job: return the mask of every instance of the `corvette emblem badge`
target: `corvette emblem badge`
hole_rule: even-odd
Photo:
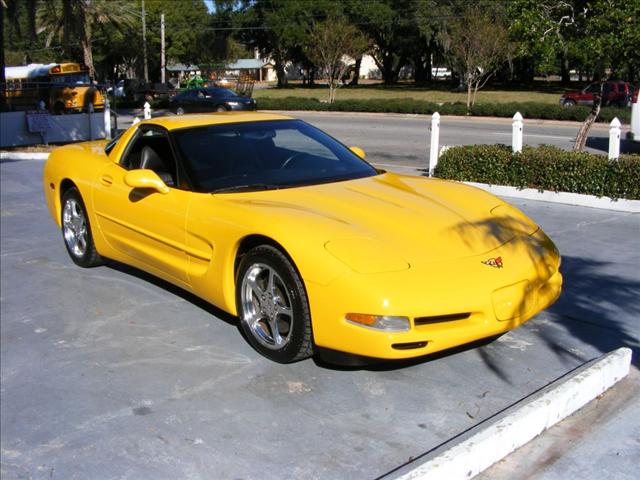
[[[482,263],[489,266],[496,268],[503,268],[503,262],[501,257],[497,257],[495,258],[491,258],[487,260],[480,262]]]

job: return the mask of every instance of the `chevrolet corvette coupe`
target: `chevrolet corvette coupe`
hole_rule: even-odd
[[[49,212],[60,228],[70,259],[81,267],[95,267],[108,258],[141,269],[197,295],[239,319],[239,326],[252,346],[265,357],[283,363],[297,361],[324,350],[380,359],[399,359],[417,357],[500,334],[518,326],[554,302],[561,291],[560,256],[555,246],[537,225],[517,209],[478,188],[439,179],[398,175],[374,168],[364,160],[365,153],[358,147],[347,147],[304,121],[276,114],[231,112],[156,118],[133,125],[113,142],[99,141],[64,146],[53,151],[44,168],[44,189]]]

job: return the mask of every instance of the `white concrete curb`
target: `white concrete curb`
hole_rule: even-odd
[[[470,182],[461,182],[463,183],[477,187],[496,195],[557,203],[626,212],[632,213],[636,213],[640,212],[640,200],[632,200],[622,199],[614,200],[608,197],[598,197],[591,195],[580,194],[564,192],[542,191],[528,188],[524,189],[518,189],[517,187],[492,185],[482,183]]]
[[[401,480],[445,480],[468,479],[480,473],[555,424],[570,415],[607,390],[629,373],[632,351],[628,348],[619,348],[581,367],[514,405],[496,417],[486,420],[469,431],[391,474],[390,478]]]
[[[0,160],[45,160],[49,157],[49,152],[0,152]]]

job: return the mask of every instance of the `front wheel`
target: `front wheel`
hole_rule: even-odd
[[[176,115],[183,115],[185,112],[184,108],[182,107],[178,107],[176,110]]]
[[[576,103],[575,101],[571,99],[566,99],[568,100],[564,100],[563,105],[565,107],[572,107],[576,105]]]
[[[215,109],[216,112],[225,112],[228,110],[222,105],[218,105]]]
[[[72,187],[65,192],[62,199],[62,210],[61,215],[62,233],[66,249],[73,262],[82,267],[86,268],[101,265],[103,262],[95,247],[92,236],[89,222],[85,207],[80,194],[76,187]]]
[[[309,357],[313,354],[313,347],[311,321],[306,292],[298,273],[290,261],[280,250],[268,245],[263,245],[254,248],[245,255],[239,266],[236,283],[236,301],[241,328],[251,345],[266,358],[281,363],[289,363]]]

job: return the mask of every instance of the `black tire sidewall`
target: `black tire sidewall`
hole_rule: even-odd
[[[97,252],[94,245],[90,222],[85,205],[79,192],[75,186],[67,190],[63,195],[61,205],[61,229],[64,245],[71,259],[77,265],[86,268],[95,266],[101,264],[100,257]],[[70,250],[68,245],[64,236],[64,209],[66,204],[69,199],[73,199],[77,201],[81,208],[85,219],[87,231],[87,244],[85,252],[82,256],[77,256]]]
[[[301,355],[301,351],[305,349],[305,330],[311,326],[307,297],[301,279],[293,266],[280,251],[270,246],[261,246],[253,249],[243,258],[238,269],[236,281],[236,303],[239,320],[239,327],[253,348],[267,358],[280,363],[289,363],[306,358],[311,355]],[[242,281],[247,271],[256,263],[262,263],[274,269],[283,281],[291,300],[293,316],[291,337],[285,346],[278,350],[270,349],[264,346],[255,338],[248,325],[243,321],[242,298]]]

